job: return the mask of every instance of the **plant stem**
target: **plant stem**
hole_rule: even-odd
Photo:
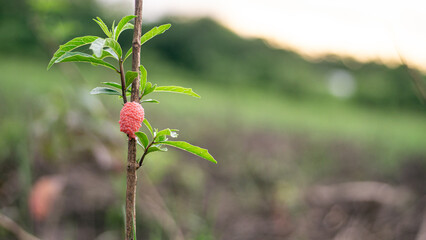
[[[138,167],[136,160],[136,141],[134,138],[130,138],[128,142],[127,177],[126,202],[126,240],[136,240],[133,235],[136,235],[136,190],[137,178],[136,171]],[[140,40],[141,36],[142,18],[142,8],[143,0],[135,0],[135,13],[136,17],[134,27],[134,32],[132,44],[133,51],[132,56],[132,71],[139,72],[140,60],[140,52],[141,44]],[[138,76],[134,81],[132,85],[131,96],[131,101],[138,101],[139,95],[140,76]]]
[[[155,144],[154,139],[145,149],[145,150],[142,156],[141,157],[140,162],[139,160],[139,164],[137,168],[138,170],[142,165],[144,160],[146,155],[147,155],[148,151],[149,148],[154,144]]]
[[[125,75],[123,67],[123,62],[120,58],[119,63],[119,65],[120,71],[119,71],[121,79],[122,92],[123,102],[126,103],[127,101],[125,81]]]
[[[32,235],[27,232],[20,226],[8,217],[0,213],[0,226],[14,234],[18,239],[25,240],[40,240],[40,239]]]
[[[126,199],[126,240],[137,240],[133,238],[133,231],[136,231],[136,210],[135,206],[136,198],[136,188],[137,180],[136,169],[137,165],[136,160],[136,143],[134,138],[130,138],[128,142],[127,180]]]

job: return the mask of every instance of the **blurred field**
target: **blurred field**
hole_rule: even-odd
[[[184,96],[157,93],[155,98],[161,101],[160,105],[146,104],[148,114],[153,111],[152,116],[159,115],[166,119],[173,118],[177,120],[175,124],[181,124],[185,126],[185,122],[196,124],[209,123],[210,128],[222,129],[225,135],[231,125],[241,130],[275,132],[281,134],[295,135],[300,134],[313,139],[338,139],[347,140],[365,147],[369,147],[373,151],[384,154],[383,158],[391,157],[391,160],[397,161],[393,156],[415,152],[422,154],[426,153],[426,144],[423,139],[426,131],[426,116],[422,113],[402,109],[386,111],[362,107],[347,102],[330,99],[315,101],[308,99],[295,99],[273,91],[263,91],[257,87],[216,84],[201,81],[187,72],[183,72],[167,64],[163,64],[160,68],[153,67],[149,72],[150,80],[161,85],[175,85],[190,86],[203,97],[196,99]],[[114,74],[99,68],[95,69],[84,66],[73,67],[83,79],[76,80],[69,76],[65,76],[56,69],[48,72],[45,69],[45,61],[31,57],[29,59],[14,57],[8,59],[3,58],[0,63],[2,67],[2,100],[5,106],[13,106],[4,109],[6,120],[10,118],[22,121],[29,114],[35,114],[30,108],[22,113],[18,110],[33,107],[41,107],[43,97],[49,99],[57,95],[62,95],[66,98],[75,94],[75,86],[78,85],[80,90],[86,89],[87,91],[105,81],[117,81]],[[101,100],[113,105],[110,111],[114,113],[120,109],[116,101],[109,100],[114,97],[100,96]],[[388,159],[378,163],[395,167],[394,162]],[[20,89],[22,97],[16,97],[14,89]],[[25,71],[20,70],[21,65],[25,66]],[[91,99],[97,96],[86,96]],[[191,135],[197,133],[196,129]],[[188,127],[189,132],[193,127]]]
[[[161,155],[155,154],[148,158],[144,171],[160,189],[162,198],[178,225],[192,238],[203,239],[207,236],[226,234],[238,234],[244,226],[225,227],[227,220],[221,220],[220,212],[230,208],[234,208],[236,216],[246,218],[237,211],[254,211],[252,217],[259,215],[256,210],[272,207],[268,201],[285,203],[296,220],[305,206],[301,199],[305,187],[322,182],[395,179],[400,173],[399,169],[411,159],[426,155],[424,136],[426,129],[426,115],[407,110],[391,111],[382,111],[330,99],[319,101],[291,98],[273,91],[260,91],[257,87],[214,84],[197,80],[195,76],[165,64],[160,68],[148,67],[150,80],[162,84],[190,86],[203,97],[197,100],[186,96],[155,94],[161,105],[145,105],[146,116],[159,127],[173,127],[181,130],[180,138],[208,147],[220,163],[216,167],[175,151]],[[31,177],[58,171],[53,169],[65,165],[92,165],[94,158],[107,169],[111,169],[110,165],[123,164],[125,150],[124,139],[119,133],[117,123],[120,104],[109,96],[91,96],[88,91],[102,81],[113,81],[114,74],[80,65],[69,70],[77,76],[65,75],[58,68],[46,72],[46,61],[32,57],[28,59],[14,56],[0,61],[2,76],[1,86],[2,114],[1,148],[9,150],[1,152],[8,158],[2,160],[3,170],[13,165],[28,185],[20,191],[30,188]],[[120,203],[106,213],[114,219],[107,225],[113,237],[119,233]],[[143,216],[141,227],[150,229],[150,239],[163,239],[165,226],[149,225]],[[157,221],[162,225],[161,213],[150,213],[145,202],[140,202],[141,208]],[[107,154],[112,154],[112,159],[102,162],[97,155],[100,147]],[[119,178],[113,181],[123,195],[124,184],[121,173]],[[284,224],[285,235],[297,230]],[[17,160],[28,167],[19,167]],[[88,231],[80,234],[95,236]],[[271,232],[267,228],[258,232],[263,236],[262,231]],[[145,185],[143,173],[140,184]],[[122,199],[120,195],[107,197]],[[20,70],[20,65],[25,65],[25,71]],[[16,95],[15,89],[20,89],[20,95]],[[264,203],[263,196],[271,199]],[[151,237],[156,231],[159,237]],[[141,194],[146,197],[142,186]],[[25,198],[19,203],[25,205]],[[232,207],[238,202],[239,207]]]

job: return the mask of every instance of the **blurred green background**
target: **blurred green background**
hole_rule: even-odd
[[[143,32],[158,24],[172,23],[171,29],[142,47],[142,63],[148,71],[148,80],[164,85],[179,85],[192,88],[203,98],[195,99],[187,96],[158,94],[159,105],[144,104],[146,116],[156,128],[180,128],[179,138],[206,148],[220,162],[216,165],[176,150],[149,155],[139,176],[138,199],[138,239],[419,239],[425,232],[426,186],[426,112],[413,81],[403,66],[390,67],[373,62],[363,63],[333,55],[314,60],[307,60],[294,52],[273,47],[263,40],[242,38],[209,18],[168,17],[159,21],[144,23]],[[58,64],[46,72],[47,62],[59,45],[76,36],[103,34],[92,18],[100,15],[108,25],[122,18],[119,14],[103,10],[98,2],[86,0],[17,0],[0,2],[0,213],[9,217],[26,230],[43,239],[123,239],[124,212],[126,136],[119,132],[118,121],[121,102],[115,97],[89,95],[90,90],[106,81],[119,81],[109,70],[84,64]],[[127,30],[120,38],[125,50],[130,47],[132,32]],[[7,229],[0,227],[0,239],[20,239]]]

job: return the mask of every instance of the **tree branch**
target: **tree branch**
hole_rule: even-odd
[[[142,165],[144,160],[146,155],[147,155],[148,151],[149,148],[154,144],[155,144],[154,139],[145,149],[143,155],[142,155],[137,168],[138,170]]]
[[[25,230],[12,220],[6,216],[0,213],[0,226],[14,234],[19,240],[40,240],[40,239],[32,235],[25,231]]]
[[[136,190],[137,178],[136,171],[138,167],[136,160],[136,141],[134,138],[130,138],[128,142],[127,177],[126,202],[126,240],[136,240],[133,235],[136,235]],[[132,44],[133,51],[132,56],[132,70],[139,73],[140,59],[140,52],[141,44],[140,40],[141,36],[142,18],[142,8],[143,0],[135,0],[135,13],[136,17],[134,27],[134,32]],[[132,85],[131,96],[131,101],[139,101],[139,96],[140,74],[138,76],[134,81]]]

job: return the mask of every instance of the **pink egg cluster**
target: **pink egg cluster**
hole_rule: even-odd
[[[129,102],[125,103],[120,113],[120,118],[119,122],[120,126],[120,131],[126,133],[129,137],[130,138],[135,138],[135,132],[137,132],[141,126],[144,119],[144,110],[142,106],[137,102]]]

